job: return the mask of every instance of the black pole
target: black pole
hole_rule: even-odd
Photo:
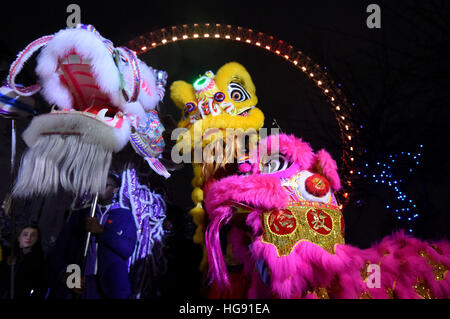
[[[10,206],[11,226],[10,224],[11,230],[11,257],[12,264],[11,262],[10,283],[10,298],[14,300],[15,278],[15,273],[16,253],[15,248],[16,242],[15,244],[16,239],[15,222],[15,213],[14,202],[12,198],[10,200]],[[13,117],[11,120],[11,156],[10,160],[11,170],[11,179],[10,184],[12,188],[14,181],[15,164],[16,146],[16,133],[15,120]]]
[[[81,274],[83,275],[85,271],[87,257],[88,249],[90,241],[91,236],[91,232],[88,232],[86,236],[84,248],[83,257],[81,268]],[[98,196],[98,192],[97,192],[91,204],[90,217],[94,218],[97,207]]]

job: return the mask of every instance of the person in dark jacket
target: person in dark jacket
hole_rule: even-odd
[[[30,224],[23,227],[20,232],[16,242],[15,253],[11,255],[11,250],[7,255],[1,266],[2,298],[10,298],[11,292],[11,267],[13,266],[14,285],[13,286],[13,299],[20,299],[31,298],[40,299],[44,299],[47,291],[47,269],[44,255],[41,244],[40,235],[40,231],[37,225]]]
[[[128,270],[128,260],[134,251],[137,239],[137,230],[134,218],[131,211],[120,207],[113,199],[118,192],[120,185],[120,179],[114,175],[110,174],[105,192],[99,196],[95,217],[89,217],[90,205],[81,209],[73,210],[66,224],[58,237],[54,247],[50,253],[49,260],[54,280],[50,291],[49,298],[68,299],[74,298],[89,299],[126,299],[130,297],[131,291]],[[91,231],[91,239],[89,245],[83,273],[78,287],[70,285],[71,279],[75,273],[67,266],[76,265],[82,267],[86,233]]]

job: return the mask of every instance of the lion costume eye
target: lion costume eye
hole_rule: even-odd
[[[269,156],[266,160],[262,160],[261,163],[261,174],[270,174],[278,172],[283,171],[290,167],[292,163],[287,160],[283,155],[279,154],[274,154]]]
[[[331,199],[331,188],[329,182],[325,176],[305,170],[300,175],[297,179],[296,182],[298,186],[298,190],[301,195],[305,200],[326,203],[330,203]]]
[[[231,99],[236,102],[242,102],[248,99],[250,99],[250,95],[249,94],[240,84],[233,82],[231,82],[228,87],[228,93]]]

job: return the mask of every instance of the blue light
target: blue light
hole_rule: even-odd
[[[388,205],[385,207],[388,209],[391,207]]]
[[[399,221],[401,218],[401,216],[398,216]]]
[[[419,145],[421,149],[423,146],[423,145]]]

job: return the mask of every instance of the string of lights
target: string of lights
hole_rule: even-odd
[[[378,161],[369,166],[369,163],[364,163],[363,168],[356,173],[366,179],[370,179],[377,184],[382,184],[391,189],[394,193],[395,202],[391,203],[387,203],[385,207],[393,213],[395,213],[398,220],[406,226],[407,230],[411,233],[413,232],[415,223],[420,214],[419,209],[416,202],[408,196],[407,196],[404,185],[404,180],[398,176],[399,166],[400,166],[399,162],[413,162],[413,168],[409,164],[404,173],[413,174],[416,169],[420,166],[423,155],[423,146],[422,144],[418,146],[418,151],[414,153],[410,152],[402,152],[394,154],[390,154],[385,161]]]
[[[143,54],[154,48],[179,41],[201,39],[214,39],[240,42],[266,50],[291,63],[294,67],[303,72],[322,93],[329,102],[336,117],[340,129],[343,153],[342,154],[342,164],[340,168],[340,175],[343,182],[343,190],[336,194],[342,208],[350,198],[352,182],[356,176],[355,172],[358,171],[358,164],[356,160],[361,153],[360,147],[357,142],[357,138],[360,127],[356,127],[351,118],[352,110],[356,107],[355,103],[350,103],[341,88],[343,84],[335,82],[329,74],[326,66],[322,67],[316,63],[309,57],[289,44],[272,36],[239,26],[206,23],[175,26],[156,30],[132,39],[127,46],[133,50],[139,55]]]

